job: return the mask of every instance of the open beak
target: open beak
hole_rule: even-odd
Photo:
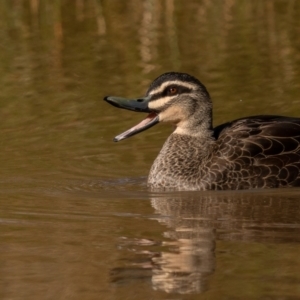
[[[153,126],[159,122],[158,114],[150,110],[148,106],[149,101],[151,97],[147,97],[135,99],[129,99],[118,97],[108,96],[104,98],[104,100],[114,106],[119,108],[141,112],[149,112],[148,116],[142,121],[138,124],[126,131],[115,137],[114,140],[116,142],[128,138],[149,128]]]

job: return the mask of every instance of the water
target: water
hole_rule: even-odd
[[[112,143],[113,137],[139,122],[144,116],[133,112],[119,110],[102,101],[103,96],[111,94],[119,96],[134,97],[143,95],[151,81],[162,73],[171,70],[187,72],[196,76],[206,85],[213,99],[215,124],[252,114],[274,114],[299,116],[300,98],[300,54],[299,25],[300,3],[296,1],[190,1],[186,3],[171,0],[127,1],[66,0],[62,1],[17,0],[0,2],[0,80],[1,84],[0,107],[0,139],[1,143],[0,204],[1,253],[0,262],[0,299],[295,299],[300,298],[299,255],[300,212],[299,189],[233,192],[151,193],[146,186],[146,176],[155,157],[172,128],[160,125],[120,143]]]

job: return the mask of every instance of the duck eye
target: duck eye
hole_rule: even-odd
[[[173,95],[177,94],[178,91],[176,87],[170,87],[168,90],[168,95]]]

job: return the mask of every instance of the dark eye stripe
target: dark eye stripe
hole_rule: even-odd
[[[163,92],[157,93],[152,95],[150,101],[151,101],[166,97],[170,97],[170,95],[168,95],[168,90],[171,86],[172,87],[176,88],[178,92],[176,93],[179,94],[190,93],[192,91],[191,89],[186,87],[187,86],[175,85],[171,85],[166,87]],[[176,95],[175,93],[174,97]]]

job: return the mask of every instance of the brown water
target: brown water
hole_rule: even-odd
[[[111,142],[113,137],[141,120],[143,116],[109,106],[101,99],[108,94],[131,97],[143,95],[149,84],[156,77],[166,71],[183,71],[195,75],[206,85],[214,101],[214,121],[216,125],[232,119],[255,114],[276,114],[300,116],[300,1],[256,0],[197,1],[153,0],[142,1],[53,0],[6,0],[0,2],[0,141],[1,145],[0,198],[0,299],[300,299],[300,189],[234,192],[152,193],[146,189],[146,177],[152,162],[171,130],[168,126],[159,125],[119,144]]]

